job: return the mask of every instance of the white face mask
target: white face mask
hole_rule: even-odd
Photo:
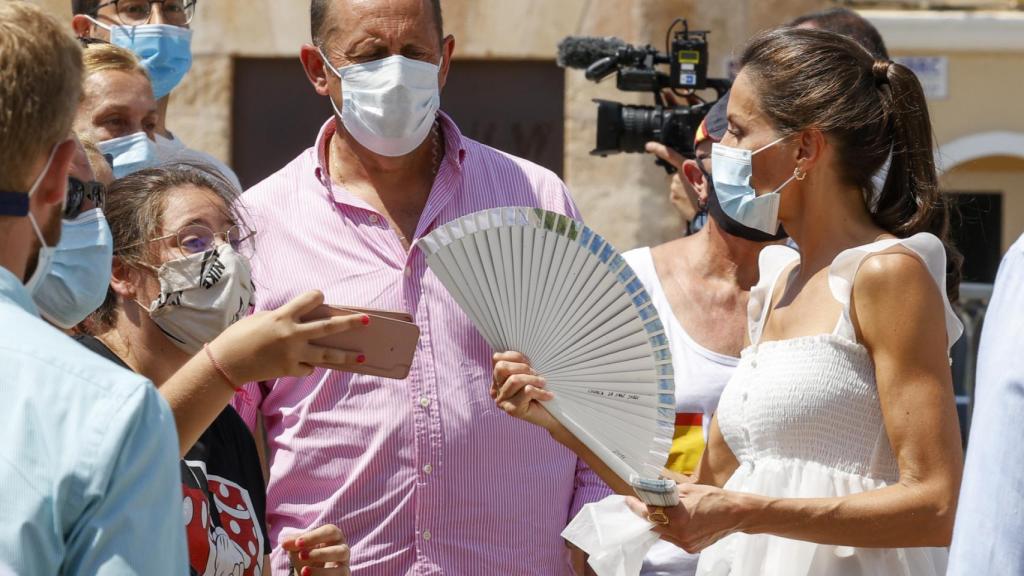
[[[101,142],[97,146],[103,155],[109,155],[113,158],[112,167],[114,177],[118,179],[138,171],[159,165],[159,161],[156,144],[145,132],[138,132],[133,134]]]
[[[30,294],[34,292],[45,277],[49,274],[57,247],[48,245],[33,214],[29,212],[28,217],[35,233],[40,243],[40,247],[37,258],[36,266],[31,277],[25,281],[25,285]],[[53,147],[46,163],[29,190],[28,195],[29,199],[36,192],[50,168],[59,144]],[[67,203],[65,195],[64,203]],[[63,213],[63,202],[61,212]]]
[[[194,354],[249,312],[254,292],[248,258],[237,253],[230,245],[224,244],[206,252],[167,262],[160,266],[157,272],[161,287],[161,294],[147,309],[152,320],[178,347],[190,354]]]
[[[743,225],[771,235],[777,234],[779,227],[778,215],[780,198],[779,192],[784,188],[796,177],[796,173],[771,192],[759,196],[750,183],[752,172],[752,156],[774,146],[787,137],[780,138],[754,151],[730,147],[715,142],[712,147],[712,178],[719,205],[726,215]]]
[[[347,131],[363,146],[381,156],[397,157],[409,154],[422,144],[431,131],[440,103],[438,80],[440,66],[396,55],[364,64],[356,64],[337,69],[330,63],[321,51],[325,66],[341,79],[343,100],[341,110],[331,97],[331,102]]]

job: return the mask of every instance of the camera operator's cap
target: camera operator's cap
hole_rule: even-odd
[[[713,142],[719,142],[724,136],[728,125],[727,116],[727,108],[730,93],[726,92],[712,107],[702,122],[696,133],[694,145],[696,146],[707,139]]]

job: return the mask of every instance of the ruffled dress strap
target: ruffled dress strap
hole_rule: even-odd
[[[782,245],[771,245],[764,248],[759,255],[759,281],[751,290],[748,305],[748,336],[752,345],[757,345],[761,339],[766,318],[772,302],[772,296],[781,274],[799,260],[799,253],[790,247]]]
[[[962,336],[963,325],[953,310],[946,294],[946,260],[945,249],[941,241],[935,236],[929,233],[919,233],[911,237],[887,239],[845,250],[834,259],[829,271],[829,285],[834,298],[842,305],[842,312],[834,333],[852,342],[857,342],[856,332],[852,322],[850,308],[854,280],[863,262],[872,255],[884,252],[896,246],[901,246],[919,258],[925,265],[936,284],[943,299],[946,329],[949,348]]]

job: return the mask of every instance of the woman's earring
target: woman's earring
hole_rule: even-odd
[[[802,171],[799,166],[797,166],[794,171],[794,175],[795,179],[799,181],[803,181],[806,177],[807,173]]]

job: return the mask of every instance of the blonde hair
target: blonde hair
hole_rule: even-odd
[[[112,169],[106,158],[95,142],[88,138],[79,136],[79,140],[85,153],[96,180],[107,186],[113,180]]]
[[[82,52],[78,43],[58,21],[32,4],[19,0],[0,2],[0,190],[26,191],[36,174],[31,173],[40,156],[48,155],[54,146],[68,139],[81,95],[82,77]]]
[[[149,79],[148,74],[138,58],[132,51],[109,43],[94,43],[87,45],[84,51],[83,58],[85,77],[107,71],[137,72]]]

